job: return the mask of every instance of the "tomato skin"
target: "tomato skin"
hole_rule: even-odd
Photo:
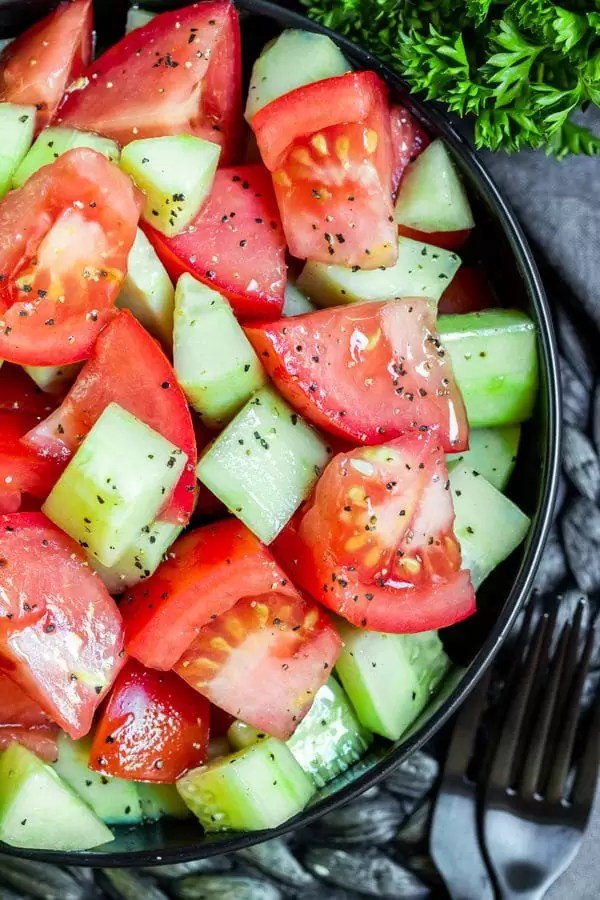
[[[8,45],[0,56],[0,101],[37,106],[36,124],[38,131],[50,124],[65,90],[69,83],[80,76],[89,63],[92,52],[92,0],[73,0],[59,4],[56,10],[37,23]],[[35,67],[30,63],[35,59]]]
[[[94,713],[124,662],[122,620],[116,605],[99,578],[92,572],[80,547],[57,528],[42,513],[17,513],[0,517],[0,539],[1,555],[8,563],[0,568],[0,584],[3,594],[21,616],[16,629],[14,616],[10,630],[0,634],[0,668],[59,725],[75,740],[89,731]]]
[[[89,761],[90,769],[114,777],[160,783],[172,783],[189,769],[207,762],[210,708],[207,701],[173,673],[149,670],[131,659],[121,671],[104,706],[95,731]]]
[[[270,593],[260,597],[244,597],[234,606],[203,627],[175,667],[175,671],[193,687],[218,706],[260,730],[284,740],[291,735],[310,707],[315,694],[330,675],[341,648],[341,641],[324,611],[319,606],[298,598],[291,598],[279,593]]]
[[[56,740],[58,729],[48,718],[38,705],[33,701],[4,673],[0,672],[0,752],[16,741],[34,752],[44,760],[51,762],[57,758],[57,747]]]
[[[97,132],[113,139],[123,145],[133,140],[172,134],[189,133],[222,145],[222,164],[231,161],[237,149],[242,122],[241,107],[241,48],[238,17],[234,4],[225,0],[211,0],[159,14],[145,25],[126,35],[95,61],[88,69],[84,86],[67,94],[59,112],[59,122],[64,125]]]
[[[492,287],[484,271],[478,267],[462,265],[444,292],[438,304],[438,312],[442,314],[476,312],[495,305]]]
[[[455,231],[425,232],[400,224],[398,227],[398,233],[411,239],[452,251],[458,251],[462,249],[467,241],[471,233],[471,229],[466,229]]]
[[[230,518],[192,531],[183,536],[171,547],[168,558],[149,579],[136,586],[125,598],[121,606],[125,623],[127,652],[146,665],[158,669],[171,669],[197,635],[201,627],[233,606],[241,597],[259,595],[271,590],[296,599],[298,594],[267,548],[238,520]]]
[[[190,412],[171,365],[160,346],[127,310],[121,310],[101,333],[93,348],[91,358],[82,369],[62,404],[45,420],[31,430],[23,440],[26,446],[33,449],[41,456],[66,461],[77,448],[109,403],[116,402],[184,451],[188,458],[184,471],[160,518],[175,523],[187,524],[193,510],[195,486],[196,444]]]
[[[37,424],[37,418],[26,413],[12,412],[0,412],[0,484],[12,492],[27,493],[41,500],[45,499],[57,480],[63,468],[56,460],[41,458],[32,450],[21,443],[20,438]],[[20,502],[15,509],[5,511],[16,511],[20,506]],[[4,496],[6,504],[7,491],[3,491]]]
[[[396,195],[404,172],[409,164],[414,161],[430,142],[430,138],[420,125],[416,118],[403,106],[396,104],[391,106],[390,113],[390,122],[392,146],[392,195]]]
[[[466,449],[468,442],[468,426],[462,398],[453,378],[450,359],[439,345],[435,330],[435,313],[425,299],[412,299],[354,304],[246,327],[245,331],[275,385],[292,406],[319,427],[355,443],[376,444],[396,437],[408,429],[439,425],[444,450]]]
[[[286,243],[269,173],[260,164],[224,168],[217,171],[209,199],[189,228],[169,239],[148,225],[143,228],[174,283],[184,271],[228,297],[235,313],[242,321],[281,315],[286,281]]]

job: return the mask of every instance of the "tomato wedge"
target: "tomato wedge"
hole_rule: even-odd
[[[412,428],[426,429],[438,424],[445,451],[466,449],[468,442],[468,426],[462,397],[454,381],[450,359],[441,347],[435,331],[435,312],[425,299],[407,299],[387,302],[372,302],[329,309],[245,328],[246,333],[277,388],[294,407],[319,427],[357,443],[371,444],[389,440]]]
[[[184,396],[176,380],[173,369],[157,341],[153,339],[127,310],[118,313],[100,335],[93,349],[91,358],[82,369],[62,404],[46,419],[30,431],[23,442],[42,456],[65,460],[74,452],[109,403],[116,402],[157,431],[187,454],[188,460],[182,476],[161,516],[162,520],[186,524],[193,510],[195,485],[196,445],[191,416]]]
[[[378,447],[361,448],[336,456],[327,466],[310,499],[274,543],[274,553],[303,590],[357,626],[392,633],[408,633],[445,627],[475,612],[475,597],[468,571],[461,570],[460,546],[453,532],[454,515],[444,456],[435,432],[413,432]]]
[[[112,138],[123,145],[135,139],[182,133],[190,133],[222,145],[222,163],[230,162],[237,149],[242,121],[241,106],[241,54],[238,16],[234,4],[225,0],[213,0],[162,13],[115,44],[89,67],[82,87],[70,90],[59,112],[60,124],[97,132]]]
[[[124,661],[122,620],[115,603],[100,580],[90,568],[80,547],[39,513],[18,513],[0,517],[0,595],[5,612],[12,613],[11,628],[0,633],[0,668],[59,725],[75,740],[89,731],[95,710],[108,690]]]
[[[4,363],[0,369],[0,411],[12,411],[30,414],[40,418],[46,417],[56,407],[56,399],[43,392],[29,377],[20,366]]]
[[[34,752],[46,761],[54,761],[57,756],[56,734],[58,730],[37,704],[33,701],[4,673],[0,672],[0,751],[16,741]]]
[[[217,171],[210,197],[192,224],[181,233],[170,239],[146,225],[145,231],[174,282],[185,272],[223,293],[229,300],[236,315],[243,320],[281,315],[286,281],[285,239],[269,173],[259,164],[225,168]]]
[[[20,505],[20,495],[25,492],[41,500],[45,499],[60,475],[62,468],[60,463],[52,459],[45,459],[37,455],[34,450],[22,444],[20,440],[38,421],[36,417],[18,412],[0,412],[0,480],[5,504],[8,492],[19,492],[19,503],[15,509],[6,511],[17,511]]]
[[[35,105],[37,109],[36,123],[39,130],[51,122],[67,85],[81,75],[90,62],[92,51],[92,0],[72,0],[60,4],[55,11],[37,23],[5,47],[0,57],[0,100],[20,104]]]
[[[131,659],[118,676],[96,727],[88,767],[105,775],[148,782],[172,783],[189,769],[207,762],[210,711],[208,701],[172,672],[159,672],[147,669]]]
[[[390,108],[390,121],[392,148],[392,192],[395,197],[406,167],[417,158],[420,153],[430,142],[430,138],[420,125],[414,116],[403,106],[396,104]]]
[[[101,154],[86,147],[66,152],[50,165],[41,168],[19,189],[9,193],[0,206],[0,358],[27,365],[57,365],[87,359],[98,333],[114,314],[114,303],[127,268],[128,254],[135,237],[142,197],[127,176]]]
[[[121,607],[125,622],[127,652],[148,666],[158,669],[171,669],[199,632],[200,628],[231,607],[242,597],[258,595],[271,591],[297,599],[298,594],[265,546],[237,519],[227,519],[190,532],[182,537],[171,547],[168,558],[152,577],[135,587],[125,599]]]
[[[392,205],[392,153],[387,88],[374,72],[357,72],[335,77],[297,88],[263,107],[251,121],[263,160],[271,172],[289,250],[292,256],[347,266],[358,266],[367,269],[393,265],[397,258],[397,234]]]
[[[262,731],[282,739],[288,738],[309,709],[317,691],[328,678],[339,654],[341,642],[324,611],[312,603],[278,593],[270,593],[260,597],[247,597],[203,627],[174,670],[193,687],[218,706]]]
[[[398,227],[398,233],[403,236],[438,247],[452,251],[457,251],[462,249],[471,234],[471,229],[467,229],[452,231],[425,232],[400,224]]]
[[[444,314],[476,312],[498,304],[494,301],[493,289],[484,271],[479,267],[462,265],[444,292],[438,304],[438,312]]]

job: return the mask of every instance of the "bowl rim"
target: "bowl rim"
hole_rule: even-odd
[[[403,103],[423,122],[437,131],[452,148],[474,180],[477,191],[493,209],[507,239],[537,318],[540,356],[544,379],[547,428],[541,489],[528,540],[528,547],[494,627],[456,685],[435,711],[399,745],[365,772],[276,828],[213,838],[203,835],[201,842],[157,850],[112,850],[71,851],[34,850],[12,847],[0,842],[2,854],[62,865],[79,866],[127,867],[170,864],[201,859],[242,849],[311,824],[325,814],[354,799],[386,777],[433,736],[465,700],[498,653],[531,589],[552,521],[560,469],[561,425],[561,393],[557,350],[550,308],[534,257],[514,212],[501,195],[470,144],[436,106],[414,97],[403,79],[371,53],[344,37],[294,11],[265,0],[233,0],[240,11],[271,19],[283,28],[297,28],[327,35],[362,68],[374,70],[402,96]]]

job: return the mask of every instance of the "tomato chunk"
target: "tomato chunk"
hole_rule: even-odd
[[[57,756],[56,738],[58,729],[49,719],[37,704],[33,701],[4,673],[0,672],[0,751],[16,741],[34,752],[47,761],[54,761]]]
[[[99,578],[91,570],[80,547],[39,513],[18,513],[0,517],[0,595],[5,612],[12,613],[11,628],[0,633],[0,668],[59,725],[75,739],[88,733],[96,709],[124,662],[122,620],[116,605]]]
[[[274,552],[303,590],[357,626],[392,633],[408,633],[445,627],[475,612],[475,596],[468,571],[461,569],[460,546],[453,532],[454,514],[443,453],[436,432],[410,432],[396,440],[377,447],[361,448],[336,456],[327,467],[305,507],[301,509],[274,544]]]
[[[174,282],[185,271],[224,294],[229,300],[236,315],[243,320],[277,316],[282,310],[286,280],[285,241],[270,176],[263,166],[258,164],[219,169],[209,199],[192,224],[175,237],[168,238],[149,226],[144,229]]]
[[[222,163],[230,162],[237,148],[242,120],[241,107],[241,54],[238,16],[234,4],[228,0],[215,0],[195,4],[160,14],[116,43],[90,66],[82,87],[69,92],[59,112],[60,123],[82,129],[94,131],[112,138],[123,145],[135,139],[185,133],[190,133],[222,145]]]
[[[83,368],[62,404],[48,418],[32,429],[24,439],[24,443],[45,457],[66,460],[76,449],[109,403],[115,402],[133,414],[185,452],[188,460],[179,482],[161,516],[163,520],[187,524],[193,508],[195,485],[196,445],[193,426],[187,402],[176,380],[173,369],[157,341],[152,338],[129,312],[125,310],[118,313],[100,335],[93,349],[91,358]]]
[[[392,152],[388,102],[386,87],[374,72],[358,72],[343,75],[297,88],[263,107],[251,121],[263,160],[271,172],[289,250],[293,256],[335,264],[371,269],[393,265],[397,258],[397,234],[392,205]]]
[[[68,84],[81,75],[90,62],[92,50],[92,0],[73,0],[60,4],[55,11],[37,23],[5,47],[0,57],[0,100],[18,104],[35,105],[37,109],[36,123],[39,130],[50,123]]]
[[[0,411],[0,484],[4,490],[2,495],[6,505],[8,493],[19,492],[19,502],[15,509],[6,511],[17,511],[20,506],[20,498],[23,493],[27,493],[41,500],[46,498],[61,473],[62,465],[56,460],[43,458],[37,455],[34,450],[22,444],[20,440],[38,421],[36,417],[24,413]]]
[[[89,763],[91,769],[110,776],[149,782],[172,783],[189,769],[202,764],[207,760],[210,709],[208,701],[172,672],[159,672],[146,668],[131,659],[119,674],[96,727]]]
[[[371,444],[389,440],[412,428],[427,429],[434,424],[439,426],[443,445],[446,452],[467,448],[468,428],[463,401],[453,377],[450,359],[441,347],[435,331],[435,314],[428,302],[422,298],[385,302],[372,302],[325,310],[245,328],[246,333],[277,388],[294,407],[319,427],[357,443]]]
[[[127,652],[148,666],[159,669],[170,669],[192,642],[202,626],[230,608],[242,597],[258,595],[271,591],[293,598],[299,597],[296,590],[279,567],[268,549],[237,519],[228,519],[188,532],[171,547],[168,558],[151,578],[135,587],[121,606],[125,622]]]
[[[218,706],[262,731],[282,739],[288,738],[309,709],[317,691],[328,678],[339,654],[341,642],[325,613],[318,606],[298,598],[291,598],[279,593],[270,593],[260,597],[247,597],[203,627],[174,670],[193,687]]]
[[[408,237],[414,240],[426,243],[452,251],[458,251],[464,246],[471,233],[471,229],[466,229],[454,231],[450,231],[426,232],[403,225],[398,225],[398,234]]]
[[[475,312],[497,305],[494,298],[493,289],[484,271],[479,267],[462,265],[444,292],[438,304],[438,312],[445,314]]]
[[[128,254],[134,240],[142,197],[128,177],[101,154],[88,148],[78,148],[67,152],[50,165],[41,168],[19,189],[9,193],[0,206],[0,358],[27,365],[58,365],[88,358],[97,335],[114,314],[114,303],[126,271]]]
[[[42,391],[29,377],[20,366],[4,363],[0,369],[0,411],[11,411],[31,414],[39,419],[48,415],[56,407],[56,399]]]
[[[395,197],[406,167],[417,158],[420,153],[431,141],[414,116],[403,106],[396,104],[390,108],[390,121],[392,148],[392,192]]]

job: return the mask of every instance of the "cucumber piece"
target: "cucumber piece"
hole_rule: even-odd
[[[396,223],[425,232],[442,232],[468,230],[473,228],[475,224],[466,191],[456,171],[443,140],[437,139],[427,146],[407,168],[402,178],[395,206]]]
[[[117,595],[153,575],[169,548],[180,534],[182,527],[168,522],[155,521],[141,529],[136,539],[119,559],[110,567],[105,566],[92,556],[89,557],[90,564],[98,573],[110,594]]]
[[[88,764],[92,742],[91,738],[87,737],[74,741],[62,732],[58,739],[58,759],[53,765],[56,772],[81,798],[106,825],[135,825],[143,821],[137,785],[132,781],[104,776],[89,769]]]
[[[253,726],[246,723],[240,720],[235,720],[230,726],[227,732],[227,736],[231,747],[235,750],[240,750],[268,737],[265,733],[261,732]]]
[[[180,232],[191,222],[210,193],[220,154],[220,146],[209,141],[186,134],[180,134],[133,141],[124,147],[121,154],[120,166],[147,195],[142,218],[166,236],[172,236]]]
[[[88,434],[51,491],[43,506],[43,511],[55,524],[80,543],[90,555],[106,566],[112,566],[122,557],[146,523],[155,518],[178,481],[187,460],[186,454],[152,429],[115,403],[111,403],[106,408]]]
[[[336,620],[336,626],[344,645],[336,666],[336,671],[362,725],[371,731],[393,740],[399,739],[426,706],[449,667],[450,663],[436,630],[414,634],[387,634],[359,629],[342,620]]]
[[[210,428],[221,428],[230,421],[255,392],[267,382],[266,374],[253,348],[236,318],[228,301],[217,292],[185,273],[178,280],[175,296],[174,331],[174,367],[178,381],[192,407],[201,414],[203,422]]]
[[[141,27],[149,22],[157,14],[152,12],[135,6],[128,10],[126,22],[125,33],[127,34],[137,28]]]
[[[315,311],[315,307],[298,288],[296,284],[288,280],[286,284],[284,295],[284,303],[282,315],[287,317],[299,315]]]
[[[265,543],[271,543],[309,493],[332,453],[321,438],[270,386],[261,389],[245,406],[219,436],[199,461],[196,472],[199,479],[252,531]]]
[[[0,758],[0,839],[9,845],[22,848],[72,851],[89,849],[113,840],[113,834],[95,814],[59,776],[52,767],[44,763],[34,754],[21,745],[14,743],[7,748]]]
[[[471,430],[469,437],[469,450],[459,453],[447,454],[446,459],[449,474],[458,467],[465,466],[478,472],[490,482],[496,489],[503,491],[508,483],[515,466],[520,438],[520,426],[515,425],[496,428],[484,428]]]
[[[129,309],[142,325],[170,351],[173,341],[173,329],[174,287],[163,265],[142,229],[137,229],[136,236],[128,257],[127,273],[116,301],[116,307]]]
[[[474,428],[517,424],[531,417],[537,394],[538,374],[537,335],[535,324],[523,311],[503,309],[491,309],[475,313],[439,315],[437,325],[441,340],[450,353],[455,377],[464,398],[470,426]]]
[[[24,370],[40,389],[46,393],[60,395],[66,393],[68,389],[74,381],[82,368],[83,363],[75,363],[58,366],[23,366]]]
[[[207,833],[227,830],[250,831],[276,827],[303,810],[315,791],[315,786],[296,761],[288,747],[282,742],[273,738],[267,738],[238,752],[191,771],[179,779],[176,786],[185,803],[197,817]]]
[[[14,104],[3,101],[0,105],[0,132],[2,136],[2,152],[0,156],[0,200],[13,186],[12,181],[13,175],[24,159],[32,143],[35,129],[36,113],[35,106]]]
[[[386,269],[359,270],[310,261],[306,263],[297,281],[297,286],[312,303],[325,307],[354,302],[384,300],[405,297],[425,297],[437,302],[459,268],[461,261],[457,254],[440,248],[401,236],[398,243],[398,259],[395,265]]]
[[[39,135],[31,148],[14,173],[12,180],[13,189],[23,185],[28,178],[43,166],[53,163],[58,157],[69,150],[79,147],[88,147],[104,155],[112,162],[118,163],[120,155],[119,145],[115,141],[92,132],[81,131],[66,127],[50,127],[43,130]]]
[[[165,817],[180,819],[186,819],[191,817],[191,812],[183,801],[175,786],[170,784],[136,783],[143,820],[153,822]]]
[[[481,475],[467,466],[460,466],[450,472],[450,483],[454,503],[455,515],[454,532],[461,545],[463,567],[471,570],[471,579],[476,590],[495,567],[510,555],[524,539],[530,527],[530,519],[510,500],[494,487]]]
[[[267,44],[253,66],[250,82],[245,113],[245,118],[249,122],[260,109],[279,97],[301,86],[351,71],[351,65],[331,39],[326,36],[299,29],[286,29],[276,39]]]

